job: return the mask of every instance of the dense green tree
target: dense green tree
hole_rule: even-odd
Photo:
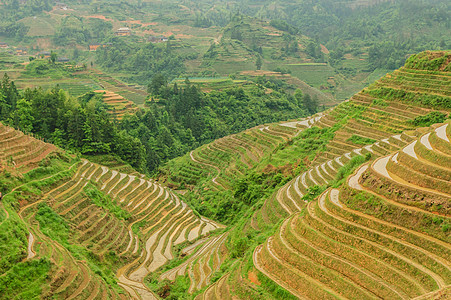
[[[52,51],[50,56],[50,60],[54,65],[56,61],[58,56],[56,52]]]
[[[108,47],[100,48],[96,51],[96,62],[102,67],[108,71],[114,72],[119,71],[122,73],[130,72],[130,78],[136,82],[147,85],[156,74],[163,74],[168,80],[180,75],[184,71],[185,67],[183,63],[187,58],[193,58],[197,55],[190,54],[180,55],[161,44],[127,42],[117,37],[108,40],[112,44]]]
[[[305,94],[303,98],[303,106],[307,109],[310,114],[313,114],[317,112],[318,108],[318,104],[316,99],[311,97],[309,94]]]
[[[32,109],[32,105],[30,101],[28,101],[25,99],[20,99],[17,103],[16,108],[13,113],[11,117],[13,121],[13,125],[18,128],[21,128],[23,131],[28,132],[32,132],[33,130],[33,124],[35,119],[32,114],[33,113]]]
[[[153,76],[151,81],[149,85],[148,86],[148,92],[156,96],[160,95],[162,88],[165,88],[167,85],[167,80],[165,76],[163,74],[159,73],[154,76]]]
[[[7,117],[10,111],[10,105],[8,104],[6,96],[4,95],[2,91],[0,91],[0,117],[4,119],[5,118]]]
[[[298,89],[297,88],[294,94],[294,98],[295,98],[298,105],[303,106],[304,106],[304,98],[302,90]]]
[[[69,97],[67,93],[57,87],[47,91],[40,89],[27,89],[20,94],[12,83],[5,77],[1,83],[0,96],[0,108],[5,107],[4,114],[0,114],[0,120],[24,131],[36,134],[64,148],[78,151],[84,154],[94,155],[101,154],[112,154],[117,156],[141,171],[145,171],[146,165],[145,149],[140,141],[124,131],[120,131],[112,121],[108,113],[100,95],[89,93],[79,99]],[[4,93],[3,88],[11,93]],[[13,102],[15,109],[11,110]]]
[[[260,70],[262,66],[262,59],[260,55],[258,55],[257,58],[256,62],[256,66],[257,70]]]

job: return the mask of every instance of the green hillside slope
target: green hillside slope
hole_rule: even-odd
[[[207,299],[233,297],[258,299],[262,293],[269,297],[284,298],[289,294],[299,297],[314,297],[304,291],[334,293],[334,289],[346,296],[356,293],[357,297],[374,297],[362,291],[362,282],[341,281],[344,275],[341,271],[323,263],[309,265],[312,261],[294,264],[287,260],[289,252],[278,252],[275,243],[279,237],[270,238],[262,247],[253,248],[272,235],[282,220],[286,220],[283,226],[290,226],[291,216],[302,213],[294,218],[301,219],[315,203],[314,199],[326,189],[322,199],[327,200],[331,193],[328,187],[345,188],[348,176],[360,165],[366,161],[379,161],[401,149],[408,149],[416,139],[432,129],[418,128],[445,121],[450,112],[449,83],[446,70],[449,64],[449,52],[424,52],[409,59],[405,67],[386,76],[341,105],[314,118],[256,128],[255,132],[273,131],[279,128],[295,127],[287,130],[300,133],[291,135],[279,131],[279,146],[262,151],[263,155],[251,157],[256,148],[254,141],[240,137],[253,133],[249,131],[235,137],[230,136],[229,149],[219,146],[227,141],[219,141],[191,153],[190,170],[200,169],[199,178],[187,177],[199,183],[186,195],[200,211],[226,220],[235,219],[231,226],[229,248],[235,257],[236,265],[201,296]],[[449,216],[446,212],[447,195],[428,194],[438,205],[414,204],[409,198],[413,195],[406,190],[405,195],[395,198],[386,204],[376,204],[376,199],[359,204],[366,197],[351,195],[353,210],[357,206],[373,216],[387,222],[411,229],[409,224],[417,224],[413,231],[443,240],[447,243]],[[426,166],[418,167],[414,177],[405,177],[407,181],[415,180],[415,184],[421,183],[417,190],[427,186],[439,188],[440,184],[449,185],[449,181],[431,170],[427,174],[435,174],[441,179],[421,178]],[[414,292],[418,294],[447,286],[446,264],[435,273],[446,278]],[[387,197],[401,190],[397,185],[384,194],[386,183],[377,187],[377,193],[382,193]],[[414,74],[424,85],[414,84],[415,80],[399,80],[400,74]],[[320,273],[334,275],[322,283],[311,275]],[[184,167],[179,161],[167,165],[175,174]],[[380,289],[369,278],[364,289]],[[285,233],[288,227],[283,227],[276,232],[286,240]],[[389,287],[388,294],[376,294],[381,297],[392,297],[393,287]],[[403,216],[397,205],[413,212]],[[308,234],[296,228],[290,229],[298,235]],[[449,151],[449,145],[441,144],[441,151]],[[258,141],[260,147],[268,142],[261,137]],[[387,172],[401,172],[398,165]],[[313,248],[311,255],[318,255],[319,248]],[[393,160],[400,162],[403,150]],[[406,175],[391,175],[396,181]],[[232,138],[242,141],[233,147]],[[291,246],[299,248],[299,238]],[[414,206],[422,207],[426,212],[417,211]],[[435,226],[426,226],[433,218]],[[371,211],[372,202],[376,207],[376,213]],[[441,217],[434,217],[431,213],[440,213]],[[406,281],[406,286],[400,289],[413,287]],[[335,255],[335,264],[341,260]],[[182,174],[199,174],[193,171]],[[288,267],[293,273],[285,273]],[[390,251],[405,251],[399,248]],[[446,255],[438,250],[437,255]],[[253,164],[246,165],[246,159]],[[292,258],[299,261],[299,255]],[[339,190],[331,190],[334,195]],[[358,269],[368,275],[367,271]],[[351,230],[348,237],[354,234]]]
[[[216,140],[166,164],[155,181],[137,173],[129,174],[80,158],[4,124],[0,124],[0,237],[0,299],[35,299],[44,298],[67,299],[281,299],[314,298],[443,298],[449,297],[451,280],[450,249],[450,168],[451,144],[450,51],[432,52],[428,51],[409,57],[405,66],[385,76],[338,106],[306,118],[265,124]]]

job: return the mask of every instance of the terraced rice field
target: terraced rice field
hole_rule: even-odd
[[[57,148],[53,145],[41,141],[24,134],[24,133],[15,129],[4,125],[0,123],[0,160],[3,165],[7,165],[22,172],[28,171],[37,166],[41,160],[51,153],[57,151]]]
[[[175,281],[180,277],[188,278],[186,294],[196,295],[195,299],[329,299],[333,298],[374,299],[449,299],[451,295],[451,120],[421,128],[413,121],[427,120],[430,112],[450,113],[447,103],[450,98],[449,72],[402,69],[390,74],[337,107],[305,119],[262,125],[218,140],[194,150],[169,165],[169,183],[189,185],[195,194],[202,188],[202,196],[233,190],[236,180],[263,166],[268,156],[296,156],[295,151],[282,152],[281,148],[294,146],[290,143],[303,137],[302,131],[312,127],[329,128],[333,135],[308,162],[301,173],[250,210],[239,229],[240,236],[252,237],[253,246],[243,257],[234,257],[234,236],[238,227],[228,228],[197,214],[171,190],[136,173],[132,175],[84,160],[75,160],[66,177],[55,174],[54,184],[41,186],[42,196],[20,199],[16,212],[28,229],[26,261],[47,257],[55,266],[44,296],[68,299],[158,299],[146,284],[146,276],[156,272],[159,280]],[[61,150],[0,124],[0,157],[3,165],[26,172],[52,153]],[[50,237],[40,225],[39,212],[44,206],[70,228],[67,240]],[[80,259],[69,244],[104,260],[114,253],[115,261],[110,268],[118,284],[112,283],[92,267],[92,262]],[[0,225],[16,213],[0,201]],[[323,186],[325,191],[313,201],[305,202],[304,197],[316,186]],[[104,95],[112,104],[123,101],[117,93],[111,92]],[[350,169],[357,156],[365,156],[369,159],[363,165]],[[398,89],[415,95],[409,101],[399,96]],[[182,260],[171,268],[160,269],[176,257]],[[336,180],[348,167],[350,176]],[[388,89],[395,92],[383,94]],[[182,251],[174,252],[175,246]]]
[[[59,268],[53,275],[48,293],[55,297],[67,299],[79,298],[87,299],[91,296],[113,299],[118,299],[123,296],[134,298],[153,298],[154,296],[143,283],[144,277],[157,269],[173,258],[172,247],[186,241],[193,241],[222,226],[205,218],[196,216],[191,209],[169,190],[152,181],[118,172],[84,160],[72,166],[75,175],[55,186],[44,187],[45,195],[21,208],[19,214],[29,227],[29,236],[28,259],[36,259],[42,257],[50,258]],[[113,289],[84,262],[76,259],[71,252],[62,245],[41,232],[36,220],[36,212],[45,203],[71,227],[70,242],[88,250],[100,257],[109,253],[117,253],[121,266],[117,272],[118,283],[127,293],[121,291],[119,287]],[[26,136],[17,131],[2,125],[0,129],[0,142],[3,157],[11,157],[17,168],[28,166],[35,161],[39,161],[57,148]],[[225,239],[222,235],[220,241],[210,251],[213,261],[206,261],[205,271],[211,265],[214,272],[220,263],[214,254],[220,247]],[[198,286],[205,286],[208,282],[210,274],[203,272],[202,282]]]
[[[109,108],[108,112],[112,115],[118,120],[121,120],[124,116],[128,114],[132,114],[138,110],[138,107],[131,101],[126,99],[122,96],[110,91],[96,90],[95,92],[103,95],[103,101]]]
[[[30,17],[22,19],[20,22],[29,27],[29,29],[27,33],[27,36],[32,37],[36,37],[51,36],[55,34],[55,22],[59,23],[59,20],[56,18],[50,18],[46,16],[44,17],[40,17],[34,16],[36,17]]]
[[[117,94],[132,102],[136,105],[139,106],[143,105],[148,95],[144,88],[139,86],[132,85],[128,85],[110,76],[104,74],[97,70],[92,73],[96,78],[98,83],[103,89]]]
[[[41,78],[18,78],[15,82],[17,86],[24,89],[27,88],[32,88],[30,89],[41,87],[44,89],[51,89],[58,85],[62,89],[68,92],[72,96],[77,97],[89,92],[100,89],[99,85],[93,81],[88,79],[79,79],[81,78],[73,79],[66,79],[44,80]]]
[[[304,172],[297,176],[266,201],[262,209],[256,212],[252,220],[252,226],[257,230],[263,228],[269,224],[276,224],[280,218],[286,217],[302,210],[305,206],[302,197],[308,193],[308,189],[314,186],[326,186],[334,180],[340,168],[342,167],[354,157],[360,155],[364,155],[368,152],[377,157],[379,153],[385,151],[390,151],[391,148],[397,148],[408,143],[413,137],[405,135],[404,138],[399,135],[395,135],[384,141],[358,148],[349,148],[348,152],[319,164],[315,164],[309,170]]]
[[[289,122],[284,122],[277,124],[264,125],[256,127],[238,134],[225,137],[197,149],[180,159],[183,163],[182,168],[171,170],[173,180],[183,181],[189,184],[195,184],[204,176],[210,176],[211,180],[209,187],[213,190],[222,190],[230,188],[234,178],[259,164],[263,157],[274,150],[279,145],[298,135],[303,129],[311,127],[322,118],[321,114],[306,119]]]
[[[254,213],[249,224],[254,231],[264,231],[285,219],[276,234],[254,250],[253,265],[263,274],[296,298],[320,298],[447,299],[451,294],[450,235],[450,184],[451,122],[417,129],[413,121],[438,110],[448,115],[449,110],[396,97],[376,96],[375,89],[386,88],[417,93],[416,98],[431,95],[449,99],[449,76],[446,72],[413,70],[403,68],[384,78],[339,106],[325,113],[314,125],[323,128],[339,127],[333,139],[326,145],[327,149],[315,157],[308,169],[293,179],[267,199],[262,208]],[[255,282],[246,278],[237,281],[229,280],[241,276],[239,271],[233,270],[195,299],[222,299],[245,298],[249,295],[262,295]],[[327,186],[332,183],[338,173],[354,156],[371,154],[372,162],[361,167],[340,187],[327,189],[315,202],[304,202],[302,198],[315,185]],[[406,80],[407,74],[415,74],[419,78]]]
[[[184,263],[166,272],[160,276],[160,280],[168,279],[173,281],[178,276],[189,275],[191,282],[188,292],[192,293],[205,287],[210,285],[210,280],[213,274],[218,271],[222,263],[227,257],[227,251],[225,244],[227,237],[227,232],[222,234],[205,240],[199,240],[199,243],[195,243],[181,251],[186,255],[193,254]],[[194,251],[196,247],[201,246],[197,251]]]
[[[303,298],[391,298],[413,298],[448,289],[451,282],[451,238],[437,225],[433,228],[420,226],[425,220],[440,217],[436,223],[446,226],[451,221],[449,209],[451,193],[449,188],[451,165],[440,163],[440,156],[451,152],[449,122],[409,143],[398,152],[379,158],[369,165],[362,166],[348,179],[347,184],[339,189],[329,189],[320,196],[317,202],[308,203],[303,216],[297,213],[286,219],[275,236],[270,238],[254,251],[254,265],[262,272],[296,296]],[[366,204],[355,200],[356,194],[362,195],[359,199],[367,199]],[[412,219],[410,226],[406,226],[406,214]]]
[[[248,86],[253,88],[254,84],[253,83],[245,80],[233,80],[228,77],[222,77],[218,78],[210,77],[203,78],[189,78],[190,83],[194,84],[200,88],[204,92],[218,91],[233,87],[239,86],[245,88]],[[170,83],[177,83],[178,87],[183,87],[185,84],[185,80],[180,79],[176,79]]]

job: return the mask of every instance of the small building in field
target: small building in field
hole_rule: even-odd
[[[131,29],[127,27],[122,27],[124,28],[119,28],[115,33],[116,36],[130,36],[131,34]]]
[[[56,8],[62,10],[66,10],[68,9],[68,5],[64,3],[56,2],[55,4]]]
[[[3,42],[0,42],[0,48],[9,48],[8,44]]]
[[[152,43],[156,43],[167,42],[169,39],[167,37],[161,36],[149,36],[147,40]]]
[[[15,50],[15,54],[20,56],[27,55],[28,55],[28,50],[25,48],[16,48]]]
[[[56,61],[60,63],[68,63],[70,61],[69,58],[65,57],[58,57]]]

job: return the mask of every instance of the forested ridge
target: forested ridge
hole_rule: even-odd
[[[190,58],[196,57],[196,54],[180,54],[172,50],[170,42],[163,45],[155,45],[151,43],[144,44],[142,43],[127,43],[118,38],[113,38],[107,41],[111,46],[99,49],[97,52],[96,62],[106,70],[112,72],[118,71],[121,72],[128,72],[133,75],[130,76],[131,80],[146,85],[149,81],[156,74],[163,74],[170,79],[180,76],[185,70],[184,61]]]
[[[140,171],[153,173],[164,162],[181,155],[203,144],[224,136],[264,123],[294,118],[307,114],[309,109],[317,109],[312,103],[310,96],[298,92],[295,96],[285,93],[282,89],[267,95],[262,85],[257,85],[250,91],[239,87],[205,94],[188,81],[180,88],[175,84],[169,85],[163,75],[156,76],[149,87],[153,100],[148,101],[148,106],[132,116],[127,116],[120,122],[115,121],[107,112],[107,108],[99,94],[89,93],[77,98],[72,97],[58,87],[49,90],[37,89],[18,90],[13,82],[5,75],[1,84],[1,120],[27,133],[32,133],[63,148],[87,155],[113,154]]]

